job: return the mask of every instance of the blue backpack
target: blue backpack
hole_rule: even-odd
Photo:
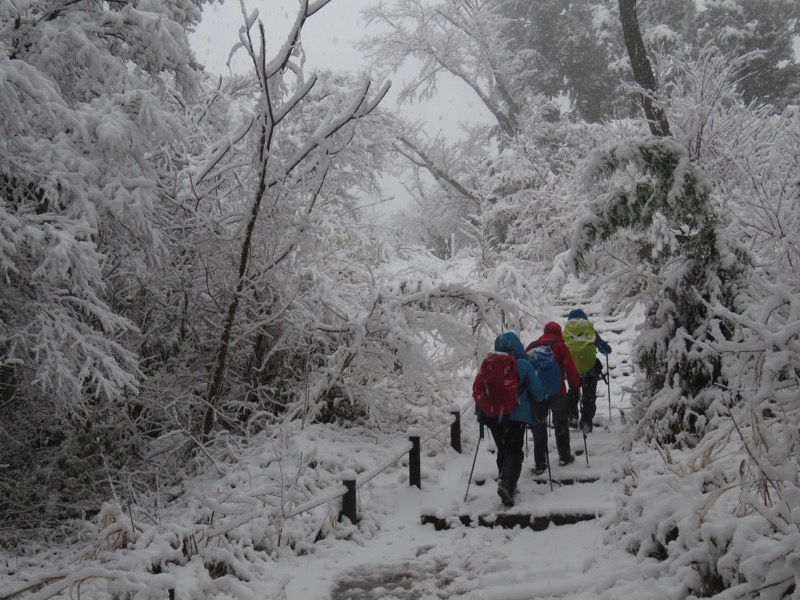
[[[562,376],[560,368],[556,360],[550,343],[545,342],[543,343],[536,343],[528,350],[527,355],[548,397],[556,394],[560,391],[562,384]]]

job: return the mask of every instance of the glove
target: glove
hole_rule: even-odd
[[[606,356],[610,354],[612,350],[609,344],[603,340],[599,340],[597,346],[600,353]]]

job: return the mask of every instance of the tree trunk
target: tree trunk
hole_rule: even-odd
[[[273,134],[274,121],[270,110],[262,130],[260,146],[264,148],[258,189],[256,193],[246,227],[239,260],[239,268],[236,288],[228,308],[215,359],[215,364],[206,399],[206,410],[202,431],[203,441],[208,435],[214,426],[216,408],[223,386],[230,340],[241,296],[245,285],[253,234],[258,217],[261,203],[266,193],[267,158]],[[269,106],[271,99],[267,96],[265,103]]]
[[[281,56],[267,65],[264,58],[266,54],[266,39],[263,24],[259,22],[261,52],[257,55],[247,28],[248,50],[261,86],[263,113],[260,117],[260,129],[258,143],[257,180],[251,211],[246,222],[239,259],[237,283],[224,320],[206,397],[206,409],[203,421],[201,441],[205,441],[215,425],[217,407],[224,386],[228,353],[239,304],[247,282],[247,274],[255,227],[258,220],[261,204],[269,189],[284,179],[316,150],[322,147],[347,124],[356,121],[372,112],[388,92],[389,85],[385,83],[372,100],[368,99],[370,83],[366,83],[354,102],[338,116],[332,115],[332,119],[307,139],[294,155],[286,159],[278,170],[284,175],[277,177],[267,169],[271,159],[271,149],[276,128],[283,118],[298,106],[309,93],[316,82],[316,77],[311,77],[302,85],[276,110],[273,106],[270,79],[285,70],[287,62],[292,50],[299,40],[299,31],[306,18],[331,0],[317,0],[313,6],[308,6],[308,0],[304,0],[301,16],[295,24],[296,31],[290,37],[291,42],[284,45]],[[264,268],[269,271],[289,255],[299,241],[299,237],[288,242]],[[318,185],[306,207],[307,214],[312,211],[327,173],[327,167],[320,168]]]
[[[657,89],[657,85],[640,31],[636,9],[637,0],[619,0],[620,18],[625,42],[631,63],[635,81],[644,90],[641,96],[643,108],[652,134],[657,137],[667,137],[671,136],[667,117],[663,110],[653,104],[653,96]]]

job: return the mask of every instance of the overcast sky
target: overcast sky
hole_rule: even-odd
[[[373,0],[333,0],[321,11],[307,21],[303,33],[303,42],[307,52],[310,65],[316,67],[326,67],[337,70],[354,70],[365,65],[361,55],[351,45],[364,33],[364,26],[360,19],[359,12],[370,4]],[[194,37],[193,41],[198,58],[213,72],[228,73],[226,63],[230,49],[238,41],[238,32],[244,21],[241,8],[238,0],[228,0],[224,3],[205,7],[203,20]],[[258,10],[259,19],[264,23],[273,52],[278,49],[285,39],[288,28],[295,17],[299,3],[295,0],[245,0],[248,13]],[[238,53],[231,65],[235,72],[247,68],[243,53]]]
[[[301,35],[307,56],[307,67],[354,71],[368,67],[363,55],[352,46],[365,35],[377,33],[367,29],[359,13],[364,9],[375,4],[378,0],[333,0],[307,22]],[[239,2],[235,0],[228,0],[222,5],[217,4],[206,8],[203,20],[192,39],[197,57],[212,72],[222,74],[231,73],[226,64],[231,48],[237,43],[239,29],[244,22]],[[431,126],[427,134],[434,136],[441,130],[451,139],[459,135],[461,121],[474,121],[488,118],[488,113],[462,82],[453,80],[440,87],[440,98],[423,106],[405,108],[403,112],[410,117],[424,120]],[[272,44],[272,52],[276,51],[285,40],[289,25],[294,20],[299,3],[295,0],[245,0],[249,12],[257,10],[268,34],[273,34],[267,45]],[[244,53],[240,49],[231,62],[231,70],[242,73],[249,66]],[[404,73],[392,76],[394,93],[400,89]],[[387,101],[394,105],[396,96],[390,92]]]
[[[363,9],[374,4],[378,0],[332,0],[329,4],[307,21],[302,32],[303,45],[306,52],[308,70],[327,68],[336,71],[356,71],[368,68],[365,58],[353,45],[363,37],[376,34],[366,28],[360,14]],[[232,58],[230,68],[226,65],[232,47],[238,42],[239,30],[245,20],[238,0],[228,0],[222,5],[206,6],[202,22],[191,39],[197,57],[210,72],[224,75],[232,72],[243,72],[250,67],[245,53],[241,50]],[[437,99],[423,104],[403,107],[402,112],[407,117],[425,122],[427,135],[433,137],[442,132],[451,140],[460,136],[460,123],[489,120],[488,112],[469,89],[461,82],[452,78],[441,82]],[[268,47],[273,54],[286,39],[286,32],[295,18],[299,4],[297,0],[246,0],[248,14],[257,9],[268,36]],[[395,180],[385,180],[384,195],[396,199],[382,205],[377,211],[388,214],[408,204],[407,194]],[[392,76],[393,86],[385,101],[387,108],[395,108],[397,94],[404,78],[412,74],[413,65],[409,65],[409,71]]]

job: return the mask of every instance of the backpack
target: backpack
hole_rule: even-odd
[[[554,340],[549,342],[535,342],[533,346],[527,352],[528,357],[548,397],[559,393],[563,382],[561,370],[557,362],[552,347]]]
[[[596,348],[595,344],[596,334],[593,324],[589,321],[585,319],[578,318],[568,320],[565,325],[563,331],[563,339],[570,352],[576,367],[578,371],[582,374],[586,373],[594,367],[596,358]]]
[[[477,408],[489,417],[500,417],[510,414],[518,405],[518,381],[516,361],[513,355],[500,352],[490,352],[481,364],[473,384],[473,395]]]

